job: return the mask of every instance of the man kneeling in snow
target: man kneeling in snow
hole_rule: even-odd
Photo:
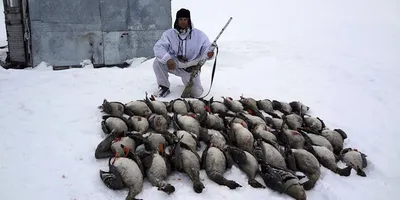
[[[155,59],[153,65],[153,67],[159,87],[159,90],[153,96],[163,97],[167,96],[170,92],[169,88],[170,84],[168,77],[170,73],[175,75],[181,77],[183,84],[186,86],[190,79],[190,75],[193,68],[199,61],[204,52],[208,50],[211,44],[206,34],[197,28],[194,28],[190,17],[190,11],[182,8],[176,14],[176,19],[174,23],[174,27],[164,32],[161,37],[154,46]],[[191,92],[191,97],[196,98],[200,97],[204,91],[200,79],[200,71],[193,80],[193,86]],[[207,53],[208,60],[213,58],[215,52],[211,51]]]

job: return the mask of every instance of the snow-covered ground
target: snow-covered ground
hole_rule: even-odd
[[[356,148],[368,155],[369,166],[365,170],[367,177],[359,177],[354,173],[349,177],[341,177],[322,167],[322,174],[314,189],[307,193],[308,199],[351,200],[398,199],[400,182],[400,150],[398,129],[400,97],[397,91],[400,86],[400,2],[395,0],[310,0],[296,1],[250,0],[246,1],[232,0],[209,0],[195,1],[173,0],[173,16],[180,7],[190,8],[195,26],[205,31],[212,41],[231,15],[233,20],[218,42],[220,50],[214,84],[209,97],[231,96],[237,99],[241,94],[258,99],[267,98],[285,101],[300,100],[311,107],[311,114],[322,118],[329,128],[341,128],[349,134],[344,146]],[[0,200],[17,200],[30,199],[89,200],[124,199],[128,190],[113,191],[105,187],[99,177],[99,169],[107,170],[106,160],[95,160],[94,153],[96,146],[104,138],[100,125],[102,115],[97,107],[105,99],[124,102],[144,98],[145,91],[154,92],[156,85],[151,59],[139,65],[135,64],[126,69],[114,68],[97,69],[89,68],[53,71],[43,63],[35,69],[19,70],[6,70],[0,67]],[[176,172],[168,178],[177,189],[170,197],[145,182],[144,190],[136,198],[151,199],[270,199],[292,199],[285,195],[280,195],[268,189],[254,189],[249,186],[245,174],[234,167],[224,175],[240,183],[244,187],[233,190],[210,181],[202,170],[201,175],[206,187],[202,194],[195,193],[187,176]],[[172,95],[167,100],[179,96],[183,88],[180,79],[171,75]],[[202,82],[207,90],[209,86],[212,62],[208,62],[202,71]],[[4,17],[2,13],[0,32],[0,43],[5,45]]]

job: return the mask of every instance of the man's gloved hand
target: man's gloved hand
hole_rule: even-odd
[[[176,64],[175,63],[172,59],[169,59],[167,62],[168,69],[171,70],[171,71],[175,69]]]
[[[211,51],[207,53],[207,55],[209,59],[213,57],[214,55],[214,51]]]
[[[190,67],[195,66],[199,63],[200,59],[201,58],[198,58],[192,61],[184,62],[177,61],[177,65],[176,67],[184,69]]]

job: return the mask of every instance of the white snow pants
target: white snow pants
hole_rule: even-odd
[[[158,85],[161,85],[169,88],[170,87],[170,83],[168,77],[169,77],[169,73],[173,74],[179,77],[181,77],[183,84],[186,86],[190,79],[190,73],[184,70],[185,69],[175,68],[173,71],[169,70],[167,64],[163,64],[161,63],[156,59],[154,59],[153,66],[153,67],[156,77]],[[200,97],[202,94],[204,90],[201,83],[200,76],[200,71],[197,76],[193,79],[193,85],[191,93],[191,97],[196,98]]]

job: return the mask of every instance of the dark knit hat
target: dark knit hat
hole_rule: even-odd
[[[176,16],[177,20],[179,18],[183,18],[183,17],[191,19],[190,18],[190,11],[186,9],[182,8],[181,9],[177,11]]]
[[[177,11],[176,16],[176,18],[174,24],[174,28],[178,30],[179,30],[178,21],[179,18],[189,18],[188,22],[189,24],[189,28],[192,29],[192,23],[190,15],[190,11],[188,9],[182,8],[181,9]]]

